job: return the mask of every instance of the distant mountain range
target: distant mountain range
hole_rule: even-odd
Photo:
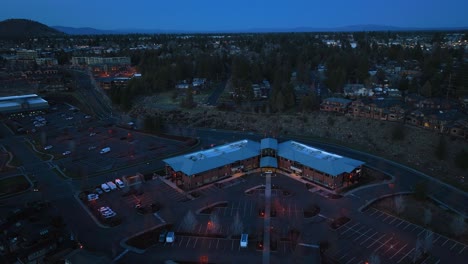
[[[233,30],[172,30],[150,29],[125,29],[105,30],[86,27],[80,28],[60,26],[56,26],[50,27],[35,21],[24,19],[9,19],[0,22],[0,37],[28,38],[29,37],[53,37],[67,35],[93,35],[116,34],[186,34],[207,33],[211,34],[224,33],[272,33],[277,32],[281,33],[292,32],[351,32],[374,31],[420,31],[439,30],[444,31],[467,30],[468,27],[423,28],[400,27],[380,25],[357,25],[340,27],[326,28],[301,27],[291,28],[257,28]]]
[[[468,27],[456,27],[434,28],[399,27],[380,25],[353,25],[349,26],[328,28],[301,27],[291,28],[257,28],[233,30],[173,30],[151,29],[126,29],[104,30],[92,28],[79,28],[58,26],[54,26],[53,28],[71,35],[85,35],[108,34],[129,34],[133,33],[140,34],[179,34],[186,33],[190,34],[199,33],[272,33],[277,32],[281,33],[292,32],[351,32],[374,31],[429,31],[433,30],[437,31],[454,30],[467,30]]]
[[[0,37],[5,38],[17,38],[40,37],[52,37],[66,35],[61,31],[57,30],[35,21],[24,19],[8,19],[0,22]]]

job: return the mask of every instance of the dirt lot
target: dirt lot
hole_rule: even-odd
[[[455,154],[464,149],[468,149],[468,142],[460,139],[445,137],[447,155],[445,160],[438,160],[435,155],[435,150],[440,138],[437,133],[408,125],[404,127],[404,140],[396,140],[392,139],[392,131],[397,124],[393,122],[355,118],[317,112],[306,114],[279,114],[275,115],[250,113],[226,112],[219,111],[212,107],[199,107],[192,110],[176,110],[168,111],[152,109],[135,109],[135,112],[158,113],[165,117],[168,123],[175,123],[189,127],[205,127],[223,129],[259,132],[272,136],[280,134],[285,135],[296,135],[320,139],[371,153],[405,164],[466,190],[468,189],[468,182],[460,179],[468,173],[458,168],[454,165]]]

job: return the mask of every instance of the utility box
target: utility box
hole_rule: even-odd
[[[245,248],[248,246],[248,234],[242,234],[241,236],[240,243],[240,247]]]
[[[166,238],[166,242],[169,243],[173,243],[175,240],[175,233],[173,232],[168,232]]]

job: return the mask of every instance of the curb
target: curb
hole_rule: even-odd
[[[22,174],[18,174],[14,175],[11,175],[7,177],[1,179],[7,179],[12,177],[23,176],[29,183],[29,187],[26,189],[22,191],[13,193],[0,196],[0,200],[3,200],[8,199],[12,197],[26,193],[30,191],[33,185],[30,179],[26,175]]]
[[[129,239],[142,234],[153,230],[163,226],[167,225],[167,223],[164,223],[148,228],[137,233],[130,237],[129,237],[122,239],[119,243],[122,247],[138,254],[142,254],[146,252],[146,250],[150,248],[151,246],[146,249],[139,249],[135,247],[131,246],[125,243],[129,240]]]
[[[88,214],[96,224],[98,226],[102,228],[111,228],[108,226],[106,226],[100,223],[89,209],[78,197],[79,193],[75,193],[73,196],[82,207]]]
[[[205,205],[205,206],[201,208],[196,211],[196,214],[206,215],[208,214],[201,214],[200,212],[205,209],[207,208],[214,207],[218,204],[225,203],[230,203],[227,201],[219,201],[211,204]]]
[[[387,195],[380,196],[371,200],[367,201],[366,202],[365,204],[358,208],[358,211],[362,213],[364,209],[365,209],[371,205],[373,203],[379,200],[389,197],[401,195],[407,195],[415,193],[413,192],[406,191],[404,192],[400,192],[389,194],[385,194]]]

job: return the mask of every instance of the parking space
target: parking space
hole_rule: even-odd
[[[7,122],[11,129],[19,133],[27,134],[35,144],[38,149],[55,156],[55,161],[62,167],[74,173],[84,167],[89,174],[114,168],[126,166],[151,160],[158,156],[180,151],[187,147],[185,142],[152,136],[127,128],[112,125],[80,111],[77,107],[66,104],[57,104],[47,110],[20,114],[12,114]],[[106,148],[110,149],[106,152],[101,151]]]
[[[406,263],[412,259],[415,250],[413,243],[404,239],[400,238],[392,233],[386,233],[378,231],[373,227],[361,223],[359,222],[351,221],[337,229],[338,233],[339,239],[344,241],[348,246],[338,248],[333,251],[332,255],[339,263],[363,263],[368,260],[368,259],[371,254],[375,254],[379,256],[383,263]]]
[[[380,221],[404,231],[412,234],[417,237],[421,239],[425,237],[428,230],[420,226],[416,225],[412,223],[379,210],[372,208],[368,208],[364,213]],[[453,253],[468,256],[467,245],[464,244],[444,236],[436,233],[433,233],[433,245],[448,250]]]
[[[249,199],[241,199],[237,201],[230,202],[227,207],[217,207],[216,210],[219,216],[224,217],[232,217],[236,215],[238,213],[241,218],[246,217],[253,216],[257,216],[258,212],[257,213],[258,208],[256,202]]]
[[[237,253],[235,252],[255,251],[255,241],[250,240],[247,248],[242,248],[240,245],[240,239],[213,238],[207,237],[181,236],[181,235],[176,237],[176,241],[173,243],[169,243],[165,242],[157,245],[157,247],[165,248],[197,250],[210,251],[215,251],[230,252]],[[290,242],[286,241],[280,241],[276,250],[271,252],[274,254],[291,254],[293,250]]]

